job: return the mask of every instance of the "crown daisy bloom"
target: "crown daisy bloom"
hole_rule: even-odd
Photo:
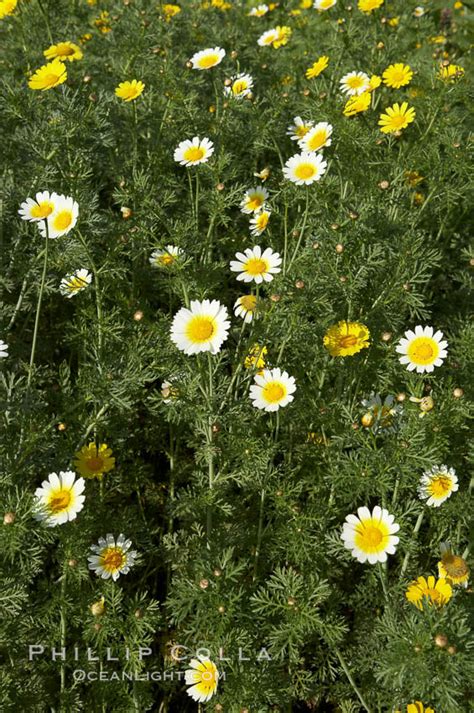
[[[306,152],[315,152],[320,151],[324,148],[331,145],[331,137],[333,130],[332,125],[326,122],[319,122],[305,134],[303,138],[298,141],[299,146]]]
[[[57,58],[63,61],[73,61],[83,59],[83,53],[79,46],[70,41],[66,41],[52,45],[42,53],[48,59],[53,59]]]
[[[267,248],[262,252],[261,246],[254,246],[254,248],[247,248],[244,253],[236,252],[236,260],[230,262],[230,271],[239,273],[236,280],[247,282],[253,281],[257,284],[264,282],[269,282],[273,280],[273,275],[281,272],[280,264],[281,266],[282,259],[278,253],[273,252],[271,248]]]
[[[453,468],[449,468],[445,465],[434,466],[429,470],[424,472],[420,480],[418,488],[419,498],[426,501],[426,505],[434,507],[438,507],[450,497],[452,493],[458,491],[458,479]]]
[[[459,79],[462,78],[465,73],[464,67],[454,64],[449,64],[446,66],[441,66],[438,76],[438,78],[446,82],[454,82]]]
[[[182,141],[174,151],[174,160],[181,165],[188,167],[207,162],[213,153],[214,149],[213,143],[207,138],[200,139],[199,137],[195,137],[191,140]]]
[[[364,72],[353,71],[343,76],[340,81],[340,88],[347,96],[356,96],[362,94],[370,89],[370,77]]]
[[[248,11],[248,16],[257,17],[261,17],[268,13],[269,11],[269,6],[265,4],[259,4],[258,6],[251,8],[249,12]]]
[[[57,58],[51,62],[46,64],[41,67],[29,78],[28,83],[29,88],[33,90],[49,90],[63,83],[67,80],[67,70],[65,64]]]
[[[264,32],[259,38],[257,42],[259,46],[269,46],[273,44],[278,38],[278,33],[276,29],[271,29]]]
[[[265,202],[268,199],[269,195],[268,191],[262,187],[247,189],[240,204],[240,209],[242,213],[247,214],[255,213],[264,208]]]
[[[218,685],[219,673],[217,667],[209,658],[199,655],[197,659],[191,659],[190,664],[190,668],[185,671],[185,682],[189,687],[186,692],[193,700],[200,703],[209,701],[216,692]]]
[[[469,569],[466,562],[463,557],[454,554],[449,543],[441,543],[441,561],[438,562],[438,574],[440,578],[444,578],[452,585],[460,585],[467,589],[469,577]]]
[[[324,345],[329,352],[331,356],[339,356],[343,357],[355,355],[363,349],[369,347],[369,343],[370,334],[369,330],[363,323],[356,322],[341,321],[329,328],[323,340]]]
[[[396,352],[402,355],[399,359],[400,363],[407,366],[408,371],[413,371],[416,369],[417,373],[433,372],[435,367],[441,366],[443,361],[447,355],[446,349],[448,345],[447,341],[443,340],[443,333],[439,330],[434,333],[434,329],[430,326],[424,327],[417,325],[414,331],[408,330],[398,344],[396,348]]]
[[[60,293],[65,297],[70,298],[87,288],[91,284],[92,278],[91,273],[86,269],[82,268],[67,276],[62,279],[59,288]]]
[[[115,582],[121,574],[127,574],[135,563],[137,552],[130,550],[131,545],[131,541],[126,539],[123,534],[119,534],[117,539],[111,534],[107,534],[106,538],[100,537],[97,545],[92,545],[90,548],[93,554],[88,557],[89,569],[95,572],[96,575],[106,579],[112,578]]]
[[[428,576],[427,578],[420,576],[408,586],[405,595],[407,600],[422,611],[426,605],[430,607],[434,604],[438,607],[444,606],[452,597],[452,588],[445,578],[441,578],[436,581],[434,576]]]
[[[337,0],[314,0],[313,7],[315,9],[321,12],[322,11],[326,11],[330,9],[332,7],[336,5]]]
[[[60,195],[55,198],[55,209],[39,226],[39,230],[42,237],[57,238],[67,234],[74,228],[77,222],[79,213],[79,208],[78,204],[72,197]]]
[[[201,302],[196,300],[190,302],[190,308],[181,308],[174,317],[170,332],[171,339],[176,346],[188,356],[202,352],[218,353],[227,338],[230,325],[227,309],[217,300],[205,300]]]
[[[252,236],[258,237],[264,232],[267,227],[271,213],[270,211],[266,210],[262,210],[257,213],[255,213],[253,218],[250,221],[250,231]]]
[[[305,75],[307,79],[312,79],[318,77],[327,67],[329,63],[329,56],[321,56],[306,70]]]
[[[12,14],[16,8],[18,0],[0,0],[0,20]]]
[[[370,13],[377,9],[383,5],[384,0],[358,0],[358,9],[365,13]]]
[[[129,102],[134,100],[138,98],[142,93],[146,85],[141,81],[134,79],[133,80],[121,82],[115,89],[115,95],[124,101]]]
[[[82,494],[85,487],[85,482],[83,478],[76,479],[76,474],[71,471],[60,471],[59,474],[51,473],[48,477],[35,492],[36,499],[34,516],[38,520],[51,527],[74,520],[83,507],[85,498]]]
[[[407,101],[400,104],[396,103],[386,109],[386,113],[382,113],[378,123],[381,128],[379,129],[384,133],[394,133],[400,131],[405,128],[414,121],[416,114],[414,107],[409,107]]]
[[[8,356],[8,344],[6,343],[2,340],[0,340],[0,358],[7,358]]]
[[[115,459],[112,455],[112,450],[104,443],[97,446],[93,441],[87,445],[84,445],[81,450],[75,453],[74,465],[77,471],[85,478],[97,478],[101,480],[104,474],[112,470],[115,466]]]
[[[255,408],[269,412],[277,411],[279,408],[287,406],[294,398],[293,394],[296,390],[296,385],[294,377],[292,377],[285,371],[281,371],[279,367],[269,370],[265,369],[254,377],[254,383],[250,388],[250,397],[252,404]]]
[[[150,254],[149,263],[156,268],[167,268],[173,265],[184,255],[184,251],[179,247],[171,245],[167,245],[164,249],[156,249]]]
[[[257,297],[254,295],[243,295],[237,299],[234,305],[234,312],[235,316],[240,317],[248,324],[251,323],[257,310]]]
[[[224,87],[224,95],[237,99],[242,99],[249,95],[253,86],[253,79],[251,75],[243,73],[238,74],[238,75],[231,77],[231,84]]]
[[[409,84],[413,76],[413,72],[409,66],[402,63],[397,63],[390,65],[382,74],[384,84],[391,88],[397,89]]]
[[[379,562],[386,562],[388,554],[395,554],[396,549],[399,539],[395,534],[400,529],[398,524],[394,522],[394,517],[385,509],[375,505],[371,513],[367,507],[358,508],[357,515],[351,514],[346,517],[341,537],[344,543],[345,548],[351,550],[352,556],[362,563],[368,562],[372,564]]]
[[[316,153],[303,151],[302,153],[293,155],[286,163],[283,172],[284,177],[297,185],[310,185],[321,178],[327,170],[327,162],[323,160],[322,156]]]
[[[195,53],[190,59],[193,69],[200,70],[206,70],[220,64],[226,53],[225,50],[219,47],[208,48]]]
[[[293,124],[289,126],[286,133],[288,134],[293,141],[300,141],[310,130],[314,125],[314,121],[307,121],[303,120],[299,115],[293,119]]]
[[[276,37],[272,44],[273,48],[278,49],[278,48],[287,44],[291,36],[292,32],[291,28],[287,26],[278,26],[274,29],[276,29]]]
[[[343,110],[343,115],[348,117],[355,116],[356,114],[364,112],[368,110],[371,104],[371,94],[368,90],[359,95],[350,97],[347,102]]]
[[[54,192],[50,194],[47,190],[36,193],[34,200],[33,198],[28,198],[20,206],[19,213],[22,219],[33,222],[43,220],[49,217],[56,209],[56,207],[59,196]]]

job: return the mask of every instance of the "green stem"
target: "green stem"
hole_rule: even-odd
[[[199,228],[199,175],[197,171],[196,172],[196,182],[195,203],[195,211],[196,229],[198,232]]]
[[[292,265],[297,255],[302,242],[306,226],[307,219],[309,210],[309,189],[310,188],[306,187],[306,200],[305,211],[303,220],[303,224],[299,234],[298,241],[288,266],[288,271],[290,271]]]
[[[365,710],[369,713],[371,713],[369,708],[355,682],[342,655],[339,650],[335,647],[335,652],[344,671],[349,681],[361,704]]]
[[[382,588],[384,593],[386,604],[388,604],[388,594],[386,582],[386,575],[387,573],[385,569],[383,568],[382,563],[379,562],[377,567],[382,586]]]
[[[65,603],[64,605],[66,590],[66,572],[64,569],[61,584],[61,595],[60,620],[61,650],[66,649],[66,617],[64,609]],[[64,695],[66,682],[66,660],[61,660],[60,685],[61,696]]]
[[[259,515],[257,535],[257,540],[255,552],[253,579],[254,583],[257,577],[259,557],[260,555],[261,546],[263,530],[264,503],[265,501],[265,490],[263,487],[260,494],[260,502]]]
[[[213,396],[213,371],[212,356],[208,352],[209,381],[208,386],[208,406],[209,412],[208,419],[207,442],[209,451],[208,458],[208,480],[210,495],[211,496],[214,486],[215,471],[214,466],[214,460],[212,448],[213,433],[212,428],[212,413],[211,415]],[[206,527],[207,543],[208,550],[210,548],[211,537],[212,531],[212,507],[209,503],[207,511],[207,523]]]
[[[193,218],[195,218],[194,193],[192,183],[191,173],[189,168],[187,168],[188,184],[189,182],[190,197],[192,212]]]
[[[421,526],[423,520],[424,514],[424,510],[422,510],[417,519],[413,532],[413,537],[417,534]],[[410,557],[410,551],[408,551],[405,556],[402,566],[400,574],[400,580],[402,579],[407,568]]]
[[[103,341],[103,334],[102,330],[103,318],[102,303],[101,299],[99,275],[98,270],[93,259],[86,242],[80,231],[76,231],[80,241],[83,246],[92,269],[94,276],[95,287],[96,305],[98,324],[98,354],[99,358],[98,363],[98,368],[100,372],[101,370],[100,357],[102,353]]]
[[[47,221],[45,221],[46,231],[46,240],[44,254],[44,261],[37,306],[36,313],[33,337],[29,366],[29,371],[27,385],[29,387],[31,382],[36,346],[39,324],[40,314],[45,281],[46,275],[48,254],[49,238],[49,234]]]
[[[50,43],[51,43],[52,46],[54,43],[49,23],[49,20],[46,12],[41,1],[42,0],[37,0],[38,8],[39,6],[40,11],[44,18],[47,32]]]

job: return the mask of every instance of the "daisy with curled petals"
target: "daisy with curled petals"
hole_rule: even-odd
[[[29,88],[33,90],[41,90],[45,91],[53,88],[63,83],[67,80],[67,72],[65,64],[56,58],[51,62],[46,64],[41,67],[32,75],[28,81]]]
[[[55,209],[39,226],[39,230],[42,237],[57,238],[68,234],[75,226],[77,222],[79,213],[79,207],[77,202],[70,196],[58,195],[55,200]]]
[[[391,88],[395,88],[396,89],[408,85],[413,77],[413,72],[409,66],[402,63],[391,64],[382,74],[384,84]]]
[[[200,139],[196,136],[191,140],[182,141],[174,151],[174,160],[181,165],[186,166],[192,166],[207,162],[214,151],[213,143],[207,138]]]
[[[247,214],[255,213],[264,208],[265,202],[268,199],[269,195],[268,191],[262,187],[255,187],[257,188],[248,189],[245,193],[240,205],[241,212]]]
[[[370,13],[375,10],[379,8],[383,4],[384,0],[358,0],[358,9],[365,13]]]
[[[348,117],[355,116],[356,114],[364,112],[368,110],[371,104],[371,95],[369,91],[362,93],[362,94],[350,97],[347,102],[343,110],[343,115]]]
[[[161,268],[166,268],[171,266],[177,262],[182,255],[184,255],[184,251],[179,247],[171,245],[167,245],[164,249],[157,249],[152,252],[148,262],[154,267]]]
[[[88,270],[83,268],[78,270],[62,279],[59,288],[60,293],[65,297],[70,298],[87,288],[91,284],[92,276]]]
[[[253,8],[252,7],[248,13],[248,16],[257,17],[261,17],[268,13],[269,11],[269,6],[265,4],[261,4]]]
[[[321,12],[321,11],[325,11],[336,5],[337,0],[314,0],[313,7],[315,9]]]
[[[339,356],[343,357],[355,355],[363,349],[369,347],[369,342],[370,334],[369,330],[363,323],[356,322],[341,321],[329,328],[323,340],[324,345],[329,352],[331,356]]]
[[[378,123],[381,128],[379,129],[384,133],[394,133],[400,131],[405,128],[414,121],[416,114],[414,107],[408,107],[408,102],[404,102],[401,104],[395,103],[393,106],[389,107],[385,110],[387,112],[380,115],[380,119]]]
[[[62,61],[73,61],[83,59],[83,53],[79,46],[69,41],[64,41],[51,46],[43,52],[44,56],[48,59],[58,58]]]
[[[394,517],[386,509],[375,506],[372,512],[366,507],[358,508],[357,515],[351,514],[346,517],[341,537],[344,543],[345,548],[351,550],[352,555],[360,562],[374,564],[378,562],[386,562],[388,554],[395,554],[396,549],[399,539],[395,534],[400,529],[398,524],[394,522]]]
[[[429,470],[424,472],[421,478],[418,488],[418,493],[421,500],[426,500],[426,505],[434,507],[438,507],[450,497],[452,493],[458,491],[458,479],[453,468],[449,468],[445,465],[434,466]]]
[[[238,74],[238,75],[231,77],[229,86],[224,86],[224,92],[226,96],[236,99],[242,99],[251,94],[251,90],[253,86],[253,79],[251,75],[243,73]]]
[[[254,214],[254,217],[250,221],[250,231],[252,236],[260,236],[264,232],[267,227],[271,213],[270,211],[266,210],[262,210]]]
[[[447,341],[443,340],[443,333],[439,330],[434,333],[434,329],[430,326],[424,327],[417,325],[414,331],[408,330],[400,341],[396,348],[396,352],[402,355],[399,359],[400,363],[407,366],[408,371],[413,371],[416,369],[417,373],[429,373],[433,371],[435,367],[441,366],[444,359],[447,355],[446,349],[448,345]]]
[[[16,8],[18,0],[0,0],[0,20],[12,14]]]
[[[288,134],[293,141],[300,141],[310,130],[314,125],[314,121],[309,121],[303,120],[299,115],[293,119],[293,124],[289,126],[286,133]]]
[[[56,210],[57,201],[59,197],[56,193],[50,193],[47,191],[37,192],[34,199],[28,198],[20,206],[19,213],[22,219],[34,222],[46,219]]]
[[[216,692],[218,684],[219,674],[217,667],[209,658],[199,655],[197,659],[191,659],[190,664],[190,669],[185,670],[185,682],[189,687],[186,692],[193,700],[200,703],[209,701]]]
[[[438,574],[440,578],[444,578],[452,585],[460,585],[467,589],[469,577],[469,569],[464,558],[453,553],[451,547],[448,543],[444,542],[440,545],[441,551],[441,561],[438,562]]]
[[[190,59],[193,69],[200,70],[206,70],[220,64],[226,53],[225,50],[219,47],[208,48],[195,53]]]
[[[257,284],[264,282],[269,282],[273,280],[273,275],[282,271],[280,267],[282,260],[280,255],[268,248],[262,252],[260,245],[253,248],[247,248],[244,253],[236,253],[237,260],[230,262],[230,270],[239,273],[236,280],[247,282],[253,281]]]
[[[452,597],[452,588],[448,582],[443,578],[436,580],[434,576],[428,576],[427,578],[420,576],[413,582],[409,586],[406,591],[405,595],[408,601],[413,604],[422,611],[426,605],[430,607],[434,604],[438,607],[444,606]]]
[[[364,72],[353,71],[341,77],[340,83],[340,87],[343,92],[349,96],[353,96],[362,94],[370,89],[370,77]]]
[[[135,563],[138,552],[130,550],[131,545],[131,541],[126,539],[124,535],[120,533],[116,541],[112,534],[107,534],[106,538],[100,537],[97,545],[92,545],[90,548],[93,554],[88,557],[89,569],[104,579],[112,578],[115,582],[121,574],[127,574]]]
[[[201,302],[196,300],[190,302],[190,308],[181,308],[174,317],[170,332],[171,339],[177,347],[187,355],[191,355],[203,352],[218,353],[227,338],[230,324],[226,307],[216,300],[205,300]]]
[[[146,85],[141,81],[134,79],[131,81],[126,81],[122,82],[116,87],[115,92],[116,96],[126,102],[132,101],[138,98],[142,93]]]
[[[465,73],[464,67],[454,64],[449,64],[446,66],[441,66],[438,78],[446,82],[453,82],[461,78]]]
[[[254,383],[250,388],[250,397],[255,408],[269,412],[277,411],[279,408],[287,406],[294,398],[293,394],[296,390],[295,378],[288,375],[287,371],[281,371],[278,367],[270,370],[265,369],[262,373],[254,375]]]
[[[235,316],[241,317],[245,323],[251,323],[257,310],[257,297],[254,295],[243,295],[237,299],[234,305],[234,312]]]
[[[47,526],[52,527],[74,520],[83,507],[85,498],[83,494],[85,483],[83,478],[76,479],[75,473],[71,471],[60,471],[59,475],[53,472],[48,476],[48,480],[43,481],[41,486],[35,490],[35,508],[34,515],[36,519],[44,522]]]
[[[321,178],[327,170],[327,162],[323,160],[321,154],[316,154],[312,152],[303,152],[300,154],[295,154],[287,161],[283,170],[284,177],[297,185],[310,185]]]
[[[332,125],[326,122],[319,122],[305,134],[303,138],[298,141],[299,146],[306,152],[316,152],[321,150],[326,147],[331,145],[331,137],[333,130]]]
[[[307,79],[312,79],[318,77],[327,67],[329,63],[329,56],[321,56],[306,70],[305,75]]]
[[[2,340],[0,340],[0,358],[7,358],[8,356],[8,344],[6,343]],[[245,320],[248,321],[252,321],[250,320]]]
[[[73,463],[77,471],[85,478],[97,478],[101,480],[104,474],[110,472],[115,466],[115,459],[112,455],[112,450],[104,443],[97,446],[93,441],[87,445],[84,445],[81,450],[75,453],[75,459]]]

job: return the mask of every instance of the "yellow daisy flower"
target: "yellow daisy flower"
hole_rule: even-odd
[[[83,53],[79,46],[69,41],[65,41],[51,46],[43,52],[44,56],[48,59],[58,58],[62,61],[73,61],[83,59]]]
[[[116,96],[120,98],[124,101],[129,102],[139,97],[142,93],[146,84],[142,82],[135,79],[131,81],[126,81],[121,83],[116,87],[115,92]]]
[[[12,14],[16,8],[18,0],[0,0],[0,19],[1,19]]]
[[[379,8],[383,4],[384,0],[358,0],[358,9],[365,13],[370,13],[375,10]]]
[[[35,90],[48,90],[57,86],[67,80],[67,72],[66,67],[63,62],[56,58],[51,62],[41,67],[32,75],[28,81],[29,88]]]
[[[165,4],[162,8],[163,13],[166,21],[169,22],[172,18],[173,17],[181,12],[181,7],[177,5],[173,4]]]
[[[406,713],[435,713],[434,709],[430,707],[425,707],[421,701],[417,701],[407,705]],[[401,713],[403,712],[398,710],[394,713]]]
[[[349,98],[344,107],[343,112],[344,116],[350,117],[368,110],[371,104],[371,95],[369,91],[367,91],[362,94],[358,96],[353,96]]]
[[[397,63],[389,66],[383,73],[383,81],[388,87],[397,89],[409,84],[413,76],[413,72],[409,66],[402,63]]]
[[[372,75],[370,78],[369,83],[369,87],[368,91],[373,91],[381,85],[382,81],[381,77],[377,75]]]
[[[276,49],[287,44],[291,36],[292,32],[291,28],[287,26],[278,26],[275,28],[277,35],[275,39],[272,44],[275,49]]]
[[[306,78],[310,79],[318,77],[327,67],[329,63],[329,57],[324,55],[318,58],[307,70],[305,74]]]
[[[379,122],[380,130],[384,133],[394,133],[407,127],[415,119],[416,115],[415,109],[412,107],[408,107],[408,102],[404,102],[401,104],[396,103],[392,106],[387,108],[385,113],[381,114]]]
[[[341,321],[336,324],[331,326],[324,337],[323,343],[328,350],[331,356],[340,356],[344,357],[354,355],[363,349],[369,347],[370,332],[364,324],[357,322],[351,322]]]
[[[462,78],[465,73],[464,68],[458,65],[454,64],[449,64],[446,66],[442,66],[438,75],[438,77],[444,81],[449,82],[453,82]]]
[[[98,446],[92,441],[75,454],[74,466],[79,473],[86,478],[95,478],[102,479],[104,474],[112,470],[115,466],[115,459],[112,455],[112,451],[105,443]]]
[[[444,605],[452,598],[452,588],[445,578],[441,578],[436,581],[434,576],[428,576],[428,578],[421,576],[411,583],[407,589],[405,595],[408,601],[415,605],[419,610],[423,610],[426,603],[431,607],[434,603],[438,608]]]
[[[261,369],[265,367],[266,363],[265,357],[268,351],[266,347],[258,344],[254,344],[249,351],[245,358],[244,363],[245,368],[250,369]]]

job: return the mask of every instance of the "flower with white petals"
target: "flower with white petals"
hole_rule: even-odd
[[[57,238],[68,234],[75,226],[77,222],[79,213],[79,207],[77,202],[70,196],[59,195],[56,198],[54,211],[47,217],[46,221],[43,220],[39,225],[39,229],[42,237]]]
[[[371,89],[370,78],[366,73],[354,71],[343,76],[340,82],[341,90],[349,96],[359,95]]]
[[[444,359],[447,355],[446,347],[448,346],[448,342],[443,340],[443,333],[439,330],[434,333],[434,329],[430,326],[424,327],[417,325],[413,333],[412,329],[405,332],[405,337],[401,339],[396,349],[397,353],[402,355],[399,359],[400,363],[407,366],[408,371],[413,371],[416,369],[417,373],[433,372],[435,367],[441,366]]]
[[[184,256],[184,251],[179,247],[171,245],[167,245],[164,249],[155,249],[150,255],[149,262],[153,267],[160,268],[168,268],[176,263],[183,254]]]
[[[226,53],[224,49],[217,47],[213,48],[208,48],[198,52],[193,55],[190,60],[193,69],[200,70],[206,70],[220,64]]]
[[[257,188],[248,189],[245,193],[240,205],[241,212],[247,214],[255,213],[264,208],[266,199],[267,200],[269,196],[268,191],[262,187],[255,187]]]
[[[385,509],[375,505],[372,512],[366,507],[358,508],[357,515],[351,514],[346,517],[341,537],[344,542],[345,548],[351,550],[352,555],[360,562],[374,564],[378,562],[386,562],[388,554],[394,554],[399,540],[395,533],[399,531],[399,525],[394,522],[394,517]]]
[[[257,213],[255,213],[253,218],[250,221],[250,231],[252,236],[260,236],[264,232],[267,227],[271,213],[267,210],[262,210]]]
[[[206,137],[202,139],[195,137],[191,140],[183,140],[174,151],[174,160],[181,165],[186,166],[192,166],[207,162],[214,151],[213,142]]]
[[[205,300],[201,302],[196,300],[191,302],[190,308],[181,308],[174,317],[170,333],[171,339],[179,349],[187,355],[191,355],[203,352],[218,353],[222,345],[227,338],[230,324],[226,307],[216,300]]]
[[[322,149],[331,145],[331,137],[333,130],[332,125],[326,122],[319,122],[305,134],[303,138],[298,141],[298,143],[302,150],[308,152],[314,152],[321,151]]]
[[[268,248],[262,252],[260,245],[253,248],[247,248],[244,253],[236,253],[237,260],[231,261],[230,266],[231,271],[239,273],[236,280],[247,282],[253,281],[257,284],[273,281],[273,275],[281,271],[280,267],[282,260],[279,254]]]
[[[112,534],[107,534],[106,538],[100,537],[97,545],[91,545],[92,555],[88,557],[89,567],[96,574],[104,579],[112,578],[115,582],[121,574],[127,574],[135,563],[137,552],[130,550],[131,544],[131,540],[127,540],[123,534],[120,534],[116,541]]]
[[[336,5],[337,0],[314,0],[313,7],[320,12],[328,10],[335,5]]]
[[[60,471],[59,475],[52,472],[35,492],[35,507],[34,514],[35,518],[50,527],[56,526],[74,520],[83,507],[85,498],[82,494],[85,488],[85,482],[83,478],[76,479],[76,474],[72,471]]]
[[[219,674],[218,670],[215,665],[209,658],[199,655],[197,659],[191,659],[190,664],[191,668],[185,671],[185,681],[186,685],[191,686],[186,692],[192,699],[199,703],[209,701],[216,692],[218,684]]]
[[[282,372],[278,367],[270,370],[265,369],[254,377],[254,383],[250,388],[250,397],[255,408],[269,412],[277,411],[281,407],[287,406],[294,398],[293,394],[296,390],[296,385],[294,377],[292,377],[285,371]]]
[[[299,115],[293,119],[293,124],[289,126],[286,133],[288,134],[293,141],[300,141],[310,130],[314,126],[314,122],[309,120],[303,120]]]
[[[2,340],[0,340],[0,358],[4,358],[8,357],[8,344],[6,343]]]
[[[70,298],[82,291],[92,282],[92,274],[86,269],[79,269],[62,279],[59,288],[60,293],[65,297]]]
[[[254,295],[243,295],[237,299],[234,305],[234,312],[235,316],[241,317],[245,323],[251,323],[253,319],[257,309],[257,297]]]
[[[422,476],[418,487],[419,499],[426,500],[427,506],[438,507],[454,493],[458,490],[458,481],[454,468],[449,468],[445,465],[434,466],[429,470],[424,472]]]
[[[257,17],[261,17],[268,13],[269,11],[269,6],[265,4],[259,4],[258,6],[251,8],[249,12],[248,13],[249,16]]]
[[[284,177],[297,185],[310,185],[321,178],[327,170],[327,162],[323,160],[322,155],[311,152],[303,152],[300,154],[295,154],[287,161],[283,170]]]
[[[224,87],[224,92],[226,96],[236,99],[242,99],[249,95],[253,86],[253,79],[251,75],[245,73],[241,73],[232,77],[231,76],[230,85]]]
[[[34,222],[43,220],[49,217],[55,210],[59,196],[55,192],[51,193],[47,191],[37,192],[34,199],[28,198],[22,203],[18,212],[23,220],[26,220]]]

